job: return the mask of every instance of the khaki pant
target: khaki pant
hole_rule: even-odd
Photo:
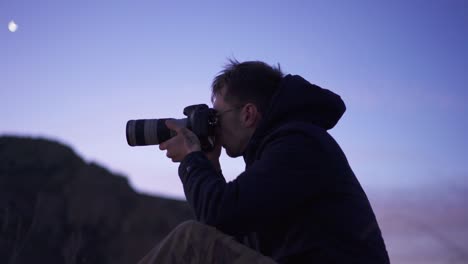
[[[240,243],[233,238],[219,231],[213,227],[202,224],[196,221],[186,221],[177,227],[164,239],[145,256],[138,264],[173,263],[217,263],[236,264],[251,263],[260,264],[272,264],[276,263],[271,258],[264,256]]]

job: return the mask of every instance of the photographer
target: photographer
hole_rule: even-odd
[[[139,263],[390,263],[380,230],[368,199],[350,167],[343,152],[327,131],[335,126],[345,110],[345,105],[338,95],[310,83],[299,76],[285,75],[279,69],[257,61],[239,63],[232,60],[214,80],[212,86],[212,96],[213,108],[217,111],[218,123],[214,150],[209,153],[202,151],[198,137],[188,129],[173,121],[166,121],[167,127],[176,132],[176,136],[160,144],[160,150],[167,150],[167,157],[180,164],[178,172],[189,204],[195,213],[197,221],[189,221],[180,225]],[[247,168],[234,180],[227,183],[222,174],[219,159],[222,146],[230,157],[243,156]]]

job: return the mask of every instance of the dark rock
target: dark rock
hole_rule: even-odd
[[[72,149],[60,143],[43,139],[23,138],[3,135],[0,139],[0,263],[34,263],[38,262],[47,263],[136,263],[172,229],[182,221],[193,218],[193,214],[185,201],[181,201],[155,197],[137,193],[130,187],[125,177],[113,174],[97,164],[87,163],[75,154]]]

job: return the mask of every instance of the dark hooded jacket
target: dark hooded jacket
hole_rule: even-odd
[[[335,126],[345,110],[345,105],[339,96],[327,90],[311,84],[299,76],[286,75],[272,99],[269,107],[251,139],[243,155],[247,168],[235,180],[228,182],[215,170],[202,152],[195,152],[186,156],[179,166],[179,174],[183,184],[186,197],[198,220],[237,238],[245,237],[244,243],[281,263],[389,263],[388,256],[380,230],[370,204],[364,192],[349,165],[343,152],[327,131]]]

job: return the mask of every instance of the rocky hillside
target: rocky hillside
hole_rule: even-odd
[[[186,202],[148,196],[136,193],[129,185],[125,177],[113,174],[97,164],[87,163],[74,153],[72,149],[59,143],[41,139],[10,137],[0,137],[0,263],[20,264],[25,263],[135,263],[176,225],[185,220],[194,218]]]

